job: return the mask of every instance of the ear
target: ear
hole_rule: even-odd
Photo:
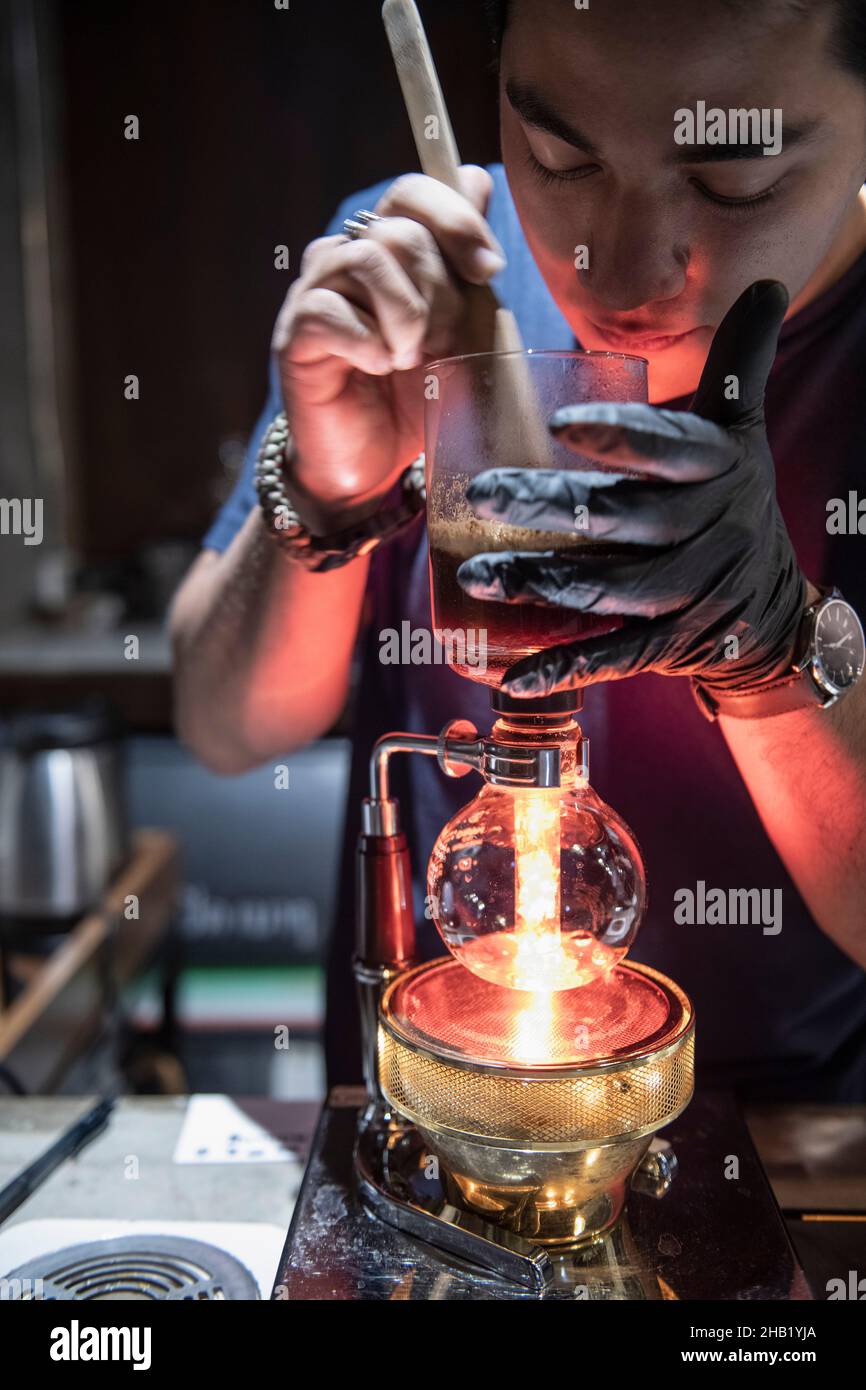
[[[696,392],[690,407],[691,411],[726,428],[749,425],[762,418],[765,387],[776,353],[778,335],[789,303],[786,287],[779,281],[765,280],[753,283],[734,303],[717,330]]]

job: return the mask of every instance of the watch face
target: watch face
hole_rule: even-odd
[[[863,672],[866,661],[866,646],[863,629],[855,612],[846,601],[834,598],[821,607],[817,614],[814,638],[814,665],[816,677],[834,694],[840,693],[852,685]]]

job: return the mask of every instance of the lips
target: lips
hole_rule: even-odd
[[[659,352],[681,343],[694,334],[699,333],[700,327],[676,334],[664,334],[645,329],[618,329],[600,325],[589,319],[590,326],[609,346],[621,351],[647,352]]]

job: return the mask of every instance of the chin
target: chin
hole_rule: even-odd
[[[697,353],[690,351],[686,359],[678,362],[667,360],[667,354],[659,354],[654,358],[648,358],[649,365],[648,369],[649,399],[651,403],[657,403],[692,395],[697,388],[705,361],[709,344],[706,349]]]

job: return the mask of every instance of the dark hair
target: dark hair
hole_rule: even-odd
[[[842,67],[861,78],[866,80],[866,0],[829,0],[837,9],[837,23],[832,42],[832,51]],[[510,0],[484,0],[485,8],[492,32],[493,39],[498,51],[507,25]],[[795,9],[807,10],[813,7],[810,0],[788,0]],[[726,3],[742,4],[742,0],[726,0]]]
[[[507,22],[508,0],[484,0],[484,8],[492,33],[494,43],[498,48],[502,40]]]

